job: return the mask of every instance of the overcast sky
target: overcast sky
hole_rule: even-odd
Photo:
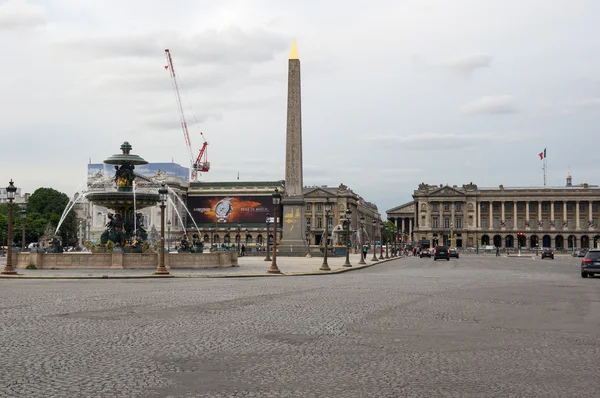
[[[240,172],[240,180],[275,180],[284,178],[287,80],[287,60],[293,39],[297,40],[302,67],[302,100],[305,185],[347,185],[384,211],[409,200],[418,183],[461,185],[472,181],[480,186],[540,186],[544,182],[538,153],[548,148],[548,184],[562,186],[569,170],[575,182],[599,183],[598,170],[597,130],[600,125],[600,0],[404,0],[400,1],[172,0],[0,0],[0,94],[1,185],[13,177],[16,185],[29,193],[44,185],[71,194],[84,185],[89,158],[98,163],[117,151],[122,140],[130,141],[134,152],[151,162],[173,161],[188,166],[189,160],[163,51],[170,48],[182,86],[194,152],[201,146],[200,130],[208,138],[211,170],[200,177],[207,181],[233,181]]]

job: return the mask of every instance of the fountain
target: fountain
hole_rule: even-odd
[[[143,227],[141,214],[137,210],[153,206],[159,201],[158,193],[140,192],[135,190],[135,175],[134,170],[136,165],[143,165],[149,163],[139,156],[131,154],[132,145],[125,141],[120,148],[123,154],[115,154],[104,161],[105,164],[114,165],[115,171],[114,181],[117,187],[116,191],[92,192],[87,192],[87,199],[96,204],[105,207],[114,212],[108,214],[109,221],[100,239],[100,243],[95,245],[90,242],[86,242],[86,246],[93,253],[120,251],[127,253],[152,252],[153,250],[147,239],[148,235]]]
[[[31,265],[40,269],[156,269],[163,254],[157,247],[153,247],[148,240],[148,234],[144,228],[143,217],[139,210],[156,205],[159,201],[158,186],[165,183],[157,179],[149,179],[134,174],[135,166],[148,163],[138,155],[131,154],[132,147],[127,141],[120,146],[122,153],[111,156],[103,162],[114,166],[115,173],[113,178],[101,178],[99,188],[95,182],[84,191],[78,191],[66,206],[55,232],[49,231],[49,250],[34,250],[17,254],[16,262],[17,268],[25,268]],[[107,208],[110,212],[107,217],[109,221],[97,244],[87,240],[84,244],[89,251],[85,252],[63,252],[59,229],[66,216],[76,203],[84,198],[97,205]],[[237,266],[237,251],[231,251],[214,253],[204,252],[198,228],[190,241],[186,233],[181,239],[181,247],[177,253],[164,253],[164,263],[169,269],[212,268]],[[151,182],[145,190],[142,185],[136,183],[137,176]],[[168,197],[182,225],[183,221],[172,199]],[[160,243],[161,239],[154,230],[155,240]],[[184,207],[185,203],[171,190]]]

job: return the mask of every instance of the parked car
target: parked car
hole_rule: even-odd
[[[454,257],[458,259],[459,257],[459,253],[457,249],[458,248],[449,248],[448,253],[449,251],[449,257]]]
[[[593,277],[596,273],[600,273],[600,249],[590,249],[586,254],[582,261],[581,266],[581,277],[584,278],[591,276]]]
[[[547,258],[554,259],[554,253],[553,249],[549,248],[544,248],[542,251],[541,255],[541,259]]]
[[[582,249],[584,248],[580,249],[579,249],[573,252],[572,256],[575,257],[585,257],[588,251],[588,249]]]
[[[430,249],[422,249],[420,254],[420,258],[422,258],[426,257],[431,258],[431,253]]]
[[[448,247],[444,246],[436,246],[434,253],[434,261],[438,259],[446,259],[448,262],[450,258]]]

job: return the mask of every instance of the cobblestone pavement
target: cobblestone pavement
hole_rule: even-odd
[[[577,258],[541,260],[526,258],[464,256],[450,261],[410,258],[395,260],[360,271],[325,277],[214,279],[112,280],[0,280],[0,353],[4,370],[0,373],[0,397],[432,397],[598,397],[597,372],[600,355],[600,278],[580,278]]]

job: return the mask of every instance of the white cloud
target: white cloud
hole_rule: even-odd
[[[589,98],[576,102],[574,105],[575,107],[586,108],[600,107],[600,98]]]
[[[24,0],[10,0],[0,6],[0,30],[10,30],[26,28],[33,28],[43,26],[47,23],[47,15],[44,7],[37,5],[31,4]]]
[[[486,54],[468,54],[460,56],[446,59],[440,62],[439,66],[461,76],[470,76],[475,70],[490,67],[493,59],[492,55]]]
[[[500,95],[498,96],[484,96],[479,99],[464,105],[460,109],[462,113],[467,114],[509,114],[518,112],[514,98],[510,95]]]

